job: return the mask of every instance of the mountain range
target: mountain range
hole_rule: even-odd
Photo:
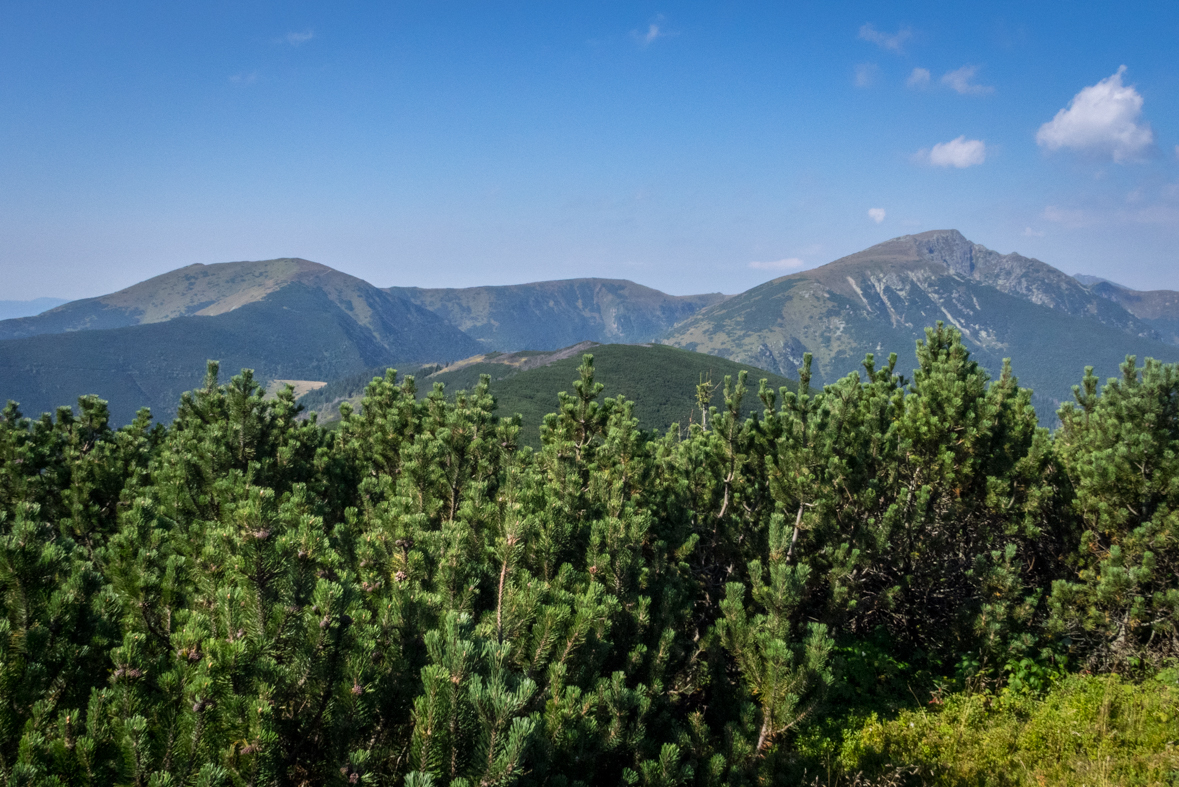
[[[86,392],[109,400],[115,420],[126,421],[144,404],[165,420],[174,413],[180,393],[201,383],[206,359],[219,359],[226,374],[250,366],[261,379],[327,382],[389,365],[408,367],[452,362],[496,352],[551,351],[585,341],[622,344],[659,342],[794,379],[805,352],[813,353],[815,382],[829,382],[858,369],[865,354],[898,352],[901,371],[911,369],[913,342],[938,320],[958,327],[977,358],[994,373],[1008,357],[1022,383],[1036,390],[1038,410],[1048,417],[1089,365],[1110,376],[1127,354],[1179,361],[1179,292],[1137,292],[1108,281],[1069,276],[1046,263],[1016,254],[1001,254],[969,241],[953,229],[898,237],[817,268],[777,278],[739,294],[671,295],[624,280],[583,279],[455,289],[382,288],[317,263],[297,258],[187,266],[108,295],[67,303],[38,315],[0,321],[0,400],[16,399],[29,414],[55,408]],[[657,366],[668,369],[688,356],[668,356]]]

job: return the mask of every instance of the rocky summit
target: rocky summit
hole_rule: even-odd
[[[667,333],[665,343],[758,365],[788,376],[795,374],[805,352],[813,353],[816,379],[829,382],[858,369],[867,354],[901,353],[902,360],[927,328],[940,321],[959,329],[969,347],[994,374],[1008,357],[1022,383],[1036,390],[1044,411],[1065,398],[1090,364],[1102,375],[1113,375],[1127,354],[1179,360],[1179,347],[1166,343],[1154,326],[1049,264],[1014,253],[1002,254],[968,240],[958,230],[940,230],[895,238],[815,269],[780,277],[699,312]]]

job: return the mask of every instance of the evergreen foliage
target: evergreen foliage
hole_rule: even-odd
[[[92,397],[33,422],[10,403],[0,417],[0,778],[10,784],[750,785],[798,783],[822,761],[815,738],[831,740],[850,779],[860,767],[905,766],[905,746],[863,747],[905,736],[860,722],[954,687],[1036,693],[1071,667],[1147,672],[1177,657],[1176,451],[1179,369],[1150,361],[1101,389],[1088,373],[1056,436],[1038,426],[1030,396],[1006,366],[994,381],[972,360],[956,331],[940,326],[926,331],[911,379],[868,356],[862,373],[812,391],[808,356],[796,388],[758,386],[759,413],[751,417],[747,374],[725,379],[717,406],[712,385],[702,381],[689,427],[660,436],[640,429],[632,400],[604,396],[591,355],[540,427],[539,449],[522,446],[520,418],[498,418],[490,379],[450,397],[440,383],[424,394],[392,370],[368,384],[360,409],[345,408],[337,431],[303,418],[290,388],[269,399],[248,370],[224,384],[212,363],[203,386],[183,396],[173,424],[154,427],[145,411],[130,426],[112,430],[105,404]]]
[[[725,376],[737,377],[744,368],[753,379],[767,378],[773,387],[792,386],[794,382],[758,368],[709,355],[661,345],[613,345],[592,346],[596,368],[608,394],[623,393],[634,402],[639,428],[664,432],[676,423],[686,427],[693,416],[694,393],[700,380],[710,381],[719,392]],[[490,375],[499,415],[521,415],[520,443],[539,449],[539,427],[552,409],[560,391],[567,389],[572,378],[576,377],[582,353],[565,358],[568,348],[557,353],[523,352],[510,355],[488,354],[486,360],[443,368],[433,365],[413,371],[419,382],[443,382],[448,390],[469,389],[477,385],[484,374]],[[376,376],[384,376],[385,366],[334,381],[299,398],[299,403],[318,415],[325,426],[336,418],[338,404],[346,400],[352,407],[359,404],[368,383]],[[746,397],[742,410],[743,419],[762,410],[755,397]],[[505,361],[526,358],[527,362],[516,366]],[[424,396],[430,389],[421,389],[418,396]]]
[[[1076,557],[1077,578],[1054,583],[1051,598],[1054,626],[1084,647],[1090,666],[1099,668],[1154,665],[1179,657],[1179,487],[1179,368],[1148,359],[1141,369],[1130,356],[1122,368],[1122,378],[1111,380],[1098,395],[1096,378],[1089,367],[1081,386],[1073,388],[1078,405],[1067,404],[1061,411],[1060,454],[1076,489],[1073,505],[1084,529]]]

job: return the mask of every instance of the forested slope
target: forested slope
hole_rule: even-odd
[[[686,429],[691,422],[702,419],[696,393],[700,382],[709,385],[708,404],[719,402],[724,376],[736,377],[743,370],[755,381],[766,379],[771,389],[795,388],[798,383],[761,369],[721,358],[660,345],[598,345],[588,342],[575,346],[594,355],[596,368],[605,385],[604,396],[624,395],[633,401],[639,429],[665,431],[675,423]],[[449,367],[404,370],[414,375],[419,396],[426,396],[438,382],[450,391],[474,388],[484,374],[489,376],[500,415],[521,414],[521,442],[539,448],[540,426],[561,391],[567,390],[581,360],[581,352],[559,351],[555,353],[532,352],[506,355],[491,355],[473,363],[462,363]],[[332,383],[299,399],[300,403],[320,414],[321,421],[336,420],[342,400],[358,406],[368,383],[376,376],[384,377],[384,368],[377,368]],[[762,407],[754,397],[746,397],[741,414],[749,415]]]

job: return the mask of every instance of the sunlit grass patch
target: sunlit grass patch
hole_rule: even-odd
[[[940,706],[900,713],[896,719],[884,721],[872,715],[859,730],[848,733],[838,759],[842,772],[873,777],[909,768],[917,771],[906,781],[932,785],[1067,785],[1071,787],[1117,785],[1178,785],[1179,777],[1179,673],[1174,670],[1139,684],[1111,676],[1068,676],[1041,697],[1013,693],[952,695]]]

